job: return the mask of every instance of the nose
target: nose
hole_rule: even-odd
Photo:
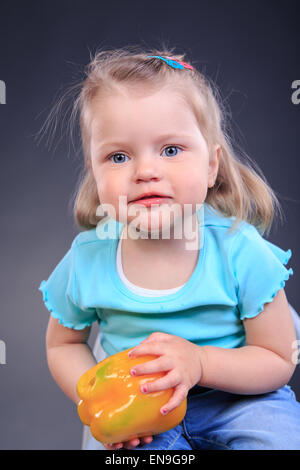
[[[162,166],[158,159],[154,156],[146,155],[148,156],[143,156],[136,159],[135,161],[134,176],[135,182],[158,180],[162,178]]]

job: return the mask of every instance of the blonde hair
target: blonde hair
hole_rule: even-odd
[[[90,146],[89,123],[93,99],[97,96],[98,101],[101,94],[112,93],[118,86],[132,87],[136,89],[139,85],[148,89],[166,86],[177,87],[193,109],[201,130],[211,150],[213,144],[220,144],[221,152],[218,173],[214,186],[208,189],[206,201],[211,207],[225,216],[237,218],[229,230],[234,230],[241,221],[245,221],[255,226],[262,235],[270,230],[276,211],[281,215],[280,203],[258,166],[244,153],[240,156],[234,151],[232,141],[229,134],[225,108],[216,85],[195,68],[174,69],[163,60],[146,57],[150,55],[170,56],[179,61],[190,63],[184,54],[174,54],[173,48],[152,49],[148,52],[136,46],[123,47],[125,48],[100,50],[94,56],[86,68],[86,78],[72,89],[80,89],[73,107],[72,118],[74,122],[78,113],[84,159],[84,165],[73,198],[73,212],[76,222],[81,228],[88,229],[96,227],[101,217],[96,216],[96,210],[100,203],[90,161]]]

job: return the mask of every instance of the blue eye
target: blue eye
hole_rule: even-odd
[[[109,158],[110,160],[117,156],[118,157],[125,157],[129,158],[124,154],[120,153],[118,153],[111,155]],[[124,160],[122,160],[118,159],[120,160],[115,161],[117,160],[114,160],[115,163],[124,163]]]
[[[170,154],[166,156],[172,157],[177,155],[177,150],[182,150],[179,147],[175,146],[169,146],[167,147],[163,150],[172,149],[171,154]]]
[[[127,155],[126,155],[122,153],[116,153],[107,158],[110,160],[113,160],[115,164],[116,163],[124,163],[126,160],[123,159],[126,158],[128,159]],[[171,152],[166,156],[171,157],[177,156],[178,150],[182,150],[179,147],[175,146],[169,146],[165,148],[164,151],[169,150],[171,150]]]

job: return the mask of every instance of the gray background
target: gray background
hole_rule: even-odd
[[[1,205],[1,305],[0,338],[7,345],[6,365],[0,365],[0,449],[76,449],[80,447],[82,427],[74,406],[53,381],[47,368],[45,350],[45,334],[48,318],[38,287],[42,279],[46,279],[66,252],[79,229],[73,221],[70,201],[81,167],[81,152],[69,146],[65,121],[55,139],[55,148],[48,148],[45,141],[38,145],[34,137],[47,117],[51,107],[64,90],[80,77],[83,68],[97,47],[119,47],[131,44],[158,47],[163,40],[179,52],[186,51],[190,59],[197,61],[197,66],[216,82],[232,116],[232,131],[239,145],[256,161],[278,196],[285,214],[285,224],[274,224],[268,239],[286,250],[291,247],[293,255],[289,264],[295,272],[285,286],[289,302],[300,312],[299,281],[300,258],[299,241],[299,129],[300,105],[291,103],[292,82],[300,78],[299,51],[299,9],[296,1],[183,1],[116,1],[104,2],[92,0],[14,1],[0,1],[0,79],[5,81],[7,89],[6,104],[0,105]],[[300,401],[300,379],[298,366],[291,383]]]

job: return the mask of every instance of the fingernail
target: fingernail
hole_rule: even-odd
[[[167,408],[166,410],[165,408],[161,410],[161,412],[164,416],[167,412]]]
[[[131,369],[130,373],[132,374],[130,375],[136,375],[136,370],[135,369]]]
[[[141,390],[144,394],[147,390],[147,387],[146,386],[142,386],[141,389]]]

